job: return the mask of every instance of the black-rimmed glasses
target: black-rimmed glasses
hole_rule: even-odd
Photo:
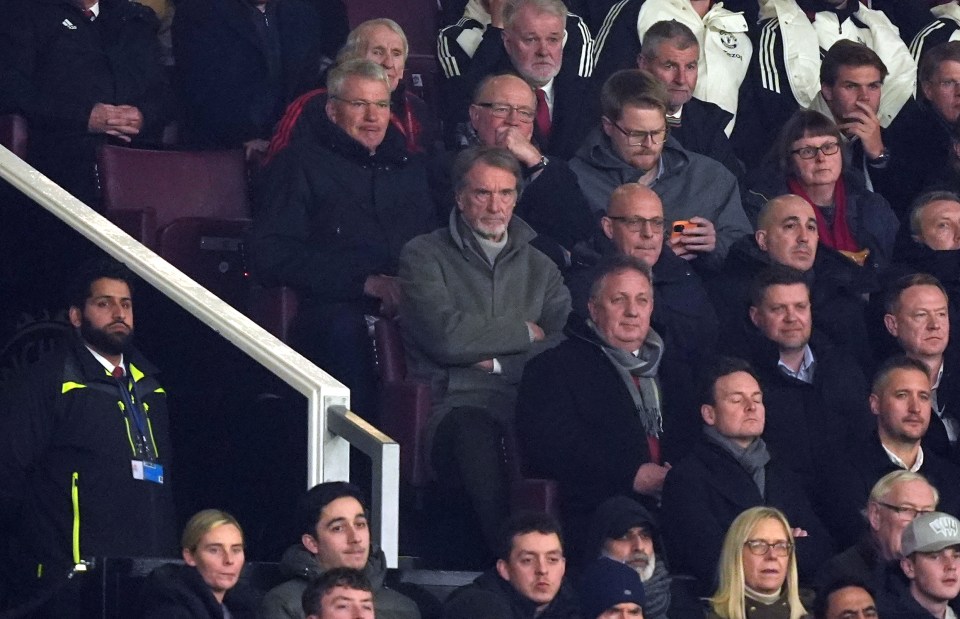
[[[818,152],[822,152],[826,156],[836,154],[840,148],[840,143],[835,141],[833,142],[828,142],[819,146],[808,146],[789,151],[793,154],[797,155],[802,159],[812,159],[816,157]]]
[[[754,540],[747,540],[744,545],[751,553],[757,556],[763,556],[772,550],[775,557],[784,557],[790,554],[794,545],[787,541],[780,541],[772,543],[762,540],[756,539]]]

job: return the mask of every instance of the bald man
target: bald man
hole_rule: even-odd
[[[487,77],[479,85],[469,109],[470,129],[468,139],[469,145],[499,146],[507,149],[518,159],[524,171],[521,193],[515,212],[539,234],[533,245],[552,258],[562,270],[571,264],[570,256],[577,243],[588,241],[595,229],[594,219],[574,175],[565,162],[559,158],[546,156],[533,139],[537,100],[534,91],[524,80],[514,75],[502,74]]]
[[[802,272],[809,287],[815,327],[836,345],[850,353],[860,364],[866,375],[871,375],[873,360],[864,316],[865,304],[861,294],[877,289],[872,277],[833,249],[819,245],[819,236],[813,208],[797,195],[788,194],[769,199],[758,215],[758,227],[754,235],[746,235],[734,244],[719,276],[709,283],[708,290],[720,318],[721,347],[726,353],[749,357],[746,336],[755,330],[748,316],[750,282],[759,272],[773,264],[786,265]]]
[[[677,362],[678,367],[671,378],[680,382],[686,377],[694,381],[695,370],[700,360],[715,349],[718,324],[717,317],[701,278],[686,260],[681,259],[671,248],[671,241],[666,240],[663,206],[659,197],[651,188],[635,183],[627,183],[615,189],[611,195],[606,213],[600,221],[601,230],[595,237],[591,253],[584,252],[579,255],[581,263],[566,279],[573,301],[573,310],[583,317],[588,317],[587,303],[596,263],[604,256],[619,254],[630,255],[643,261],[652,268],[655,303],[651,320],[652,327],[662,336],[667,350],[667,363]],[[689,429],[695,436],[699,431],[699,418],[693,418]]]
[[[699,353],[712,348],[717,336],[717,319],[702,281],[688,261],[680,259],[670,248],[672,241],[666,241],[663,207],[659,196],[648,187],[633,182],[617,187],[611,195],[606,213],[600,221],[601,232],[594,241],[594,254],[583,257],[587,267],[592,268],[600,256],[618,253],[633,256],[642,260],[652,268],[656,301],[652,323],[669,347],[683,350],[694,360]],[[580,269],[574,272],[568,279],[575,311],[585,317],[591,269]]]

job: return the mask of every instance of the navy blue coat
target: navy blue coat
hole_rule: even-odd
[[[275,11],[275,29],[279,46],[279,57],[274,57],[260,39],[255,20],[266,17],[245,0],[183,0],[177,4],[172,30],[174,54],[185,119],[188,140],[199,147],[232,148],[254,138],[269,138],[287,103],[292,100],[307,68],[315,65],[314,58],[324,47],[320,38],[323,31],[315,10],[300,0],[283,0],[268,4],[268,13]],[[273,62],[279,62],[279,67],[270,68]]]
[[[775,507],[784,512],[791,527],[799,527],[809,532],[808,536],[797,540],[798,565],[802,581],[811,579],[820,565],[833,555],[833,543],[822,523],[813,511],[799,481],[780,465],[774,452],[766,467],[765,494],[761,494],[749,473],[722,447],[703,436],[692,453],[678,463],[668,472],[663,492],[662,509],[662,526],[672,573],[694,576],[698,581],[700,593],[706,596],[715,590],[715,577],[724,535],[735,518],[745,509],[763,505]]]

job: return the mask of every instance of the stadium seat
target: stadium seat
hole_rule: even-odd
[[[250,219],[246,164],[242,151],[154,151],[107,145],[98,150],[98,170],[101,186],[101,206],[105,216],[198,282],[238,309],[246,310],[248,286],[243,243]]]
[[[26,119],[22,116],[17,114],[5,114],[0,116],[0,143],[20,158],[25,160],[27,155],[28,137],[28,127]]]
[[[381,318],[374,325],[374,347],[380,386],[381,429],[401,445],[400,464],[400,479],[417,490],[428,486],[430,478],[425,455],[424,434],[431,408],[429,386],[426,382],[408,378],[403,345],[398,324],[394,320]],[[557,514],[557,483],[552,480],[524,478],[513,433],[509,430],[504,438],[505,463],[510,480],[511,506],[512,511],[531,509]]]
[[[246,164],[242,150],[214,151],[165,151],[137,149],[111,145],[105,145],[98,152],[98,171],[101,187],[101,208],[107,214],[120,209],[144,210],[154,209],[158,231],[177,219],[188,217],[203,217],[215,219],[250,219]]]

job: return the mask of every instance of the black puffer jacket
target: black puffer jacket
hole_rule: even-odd
[[[315,130],[310,139],[299,140],[282,151],[267,169],[261,193],[260,212],[254,218],[253,247],[256,272],[266,283],[292,286],[319,303],[359,301],[363,298],[364,281],[372,274],[396,275],[400,250],[407,241],[438,227],[425,172],[420,160],[407,155],[401,133],[390,126],[383,142],[372,156],[362,144],[349,136],[324,115],[314,124]]]
[[[215,598],[210,588],[203,580],[196,568],[184,565],[168,564],[155,569],[150,575],[145,586],[143,602],[143,619],[224,619],[223,605],[230,612],[232,619],[257,619],[258,595],[241,581],[224,595],[222,606]]]
[[[491,569],[480,576],[472,583],[457,590],[444,602],[442,619],[488,619],[494,617],[500,619],[579,619],[580,615],[578,603],[572,588],[567,582],[563,583],[553,601],[541,612],[537,614],[537,604],[519,594],[509,582],[500,577],[495,569]]]

